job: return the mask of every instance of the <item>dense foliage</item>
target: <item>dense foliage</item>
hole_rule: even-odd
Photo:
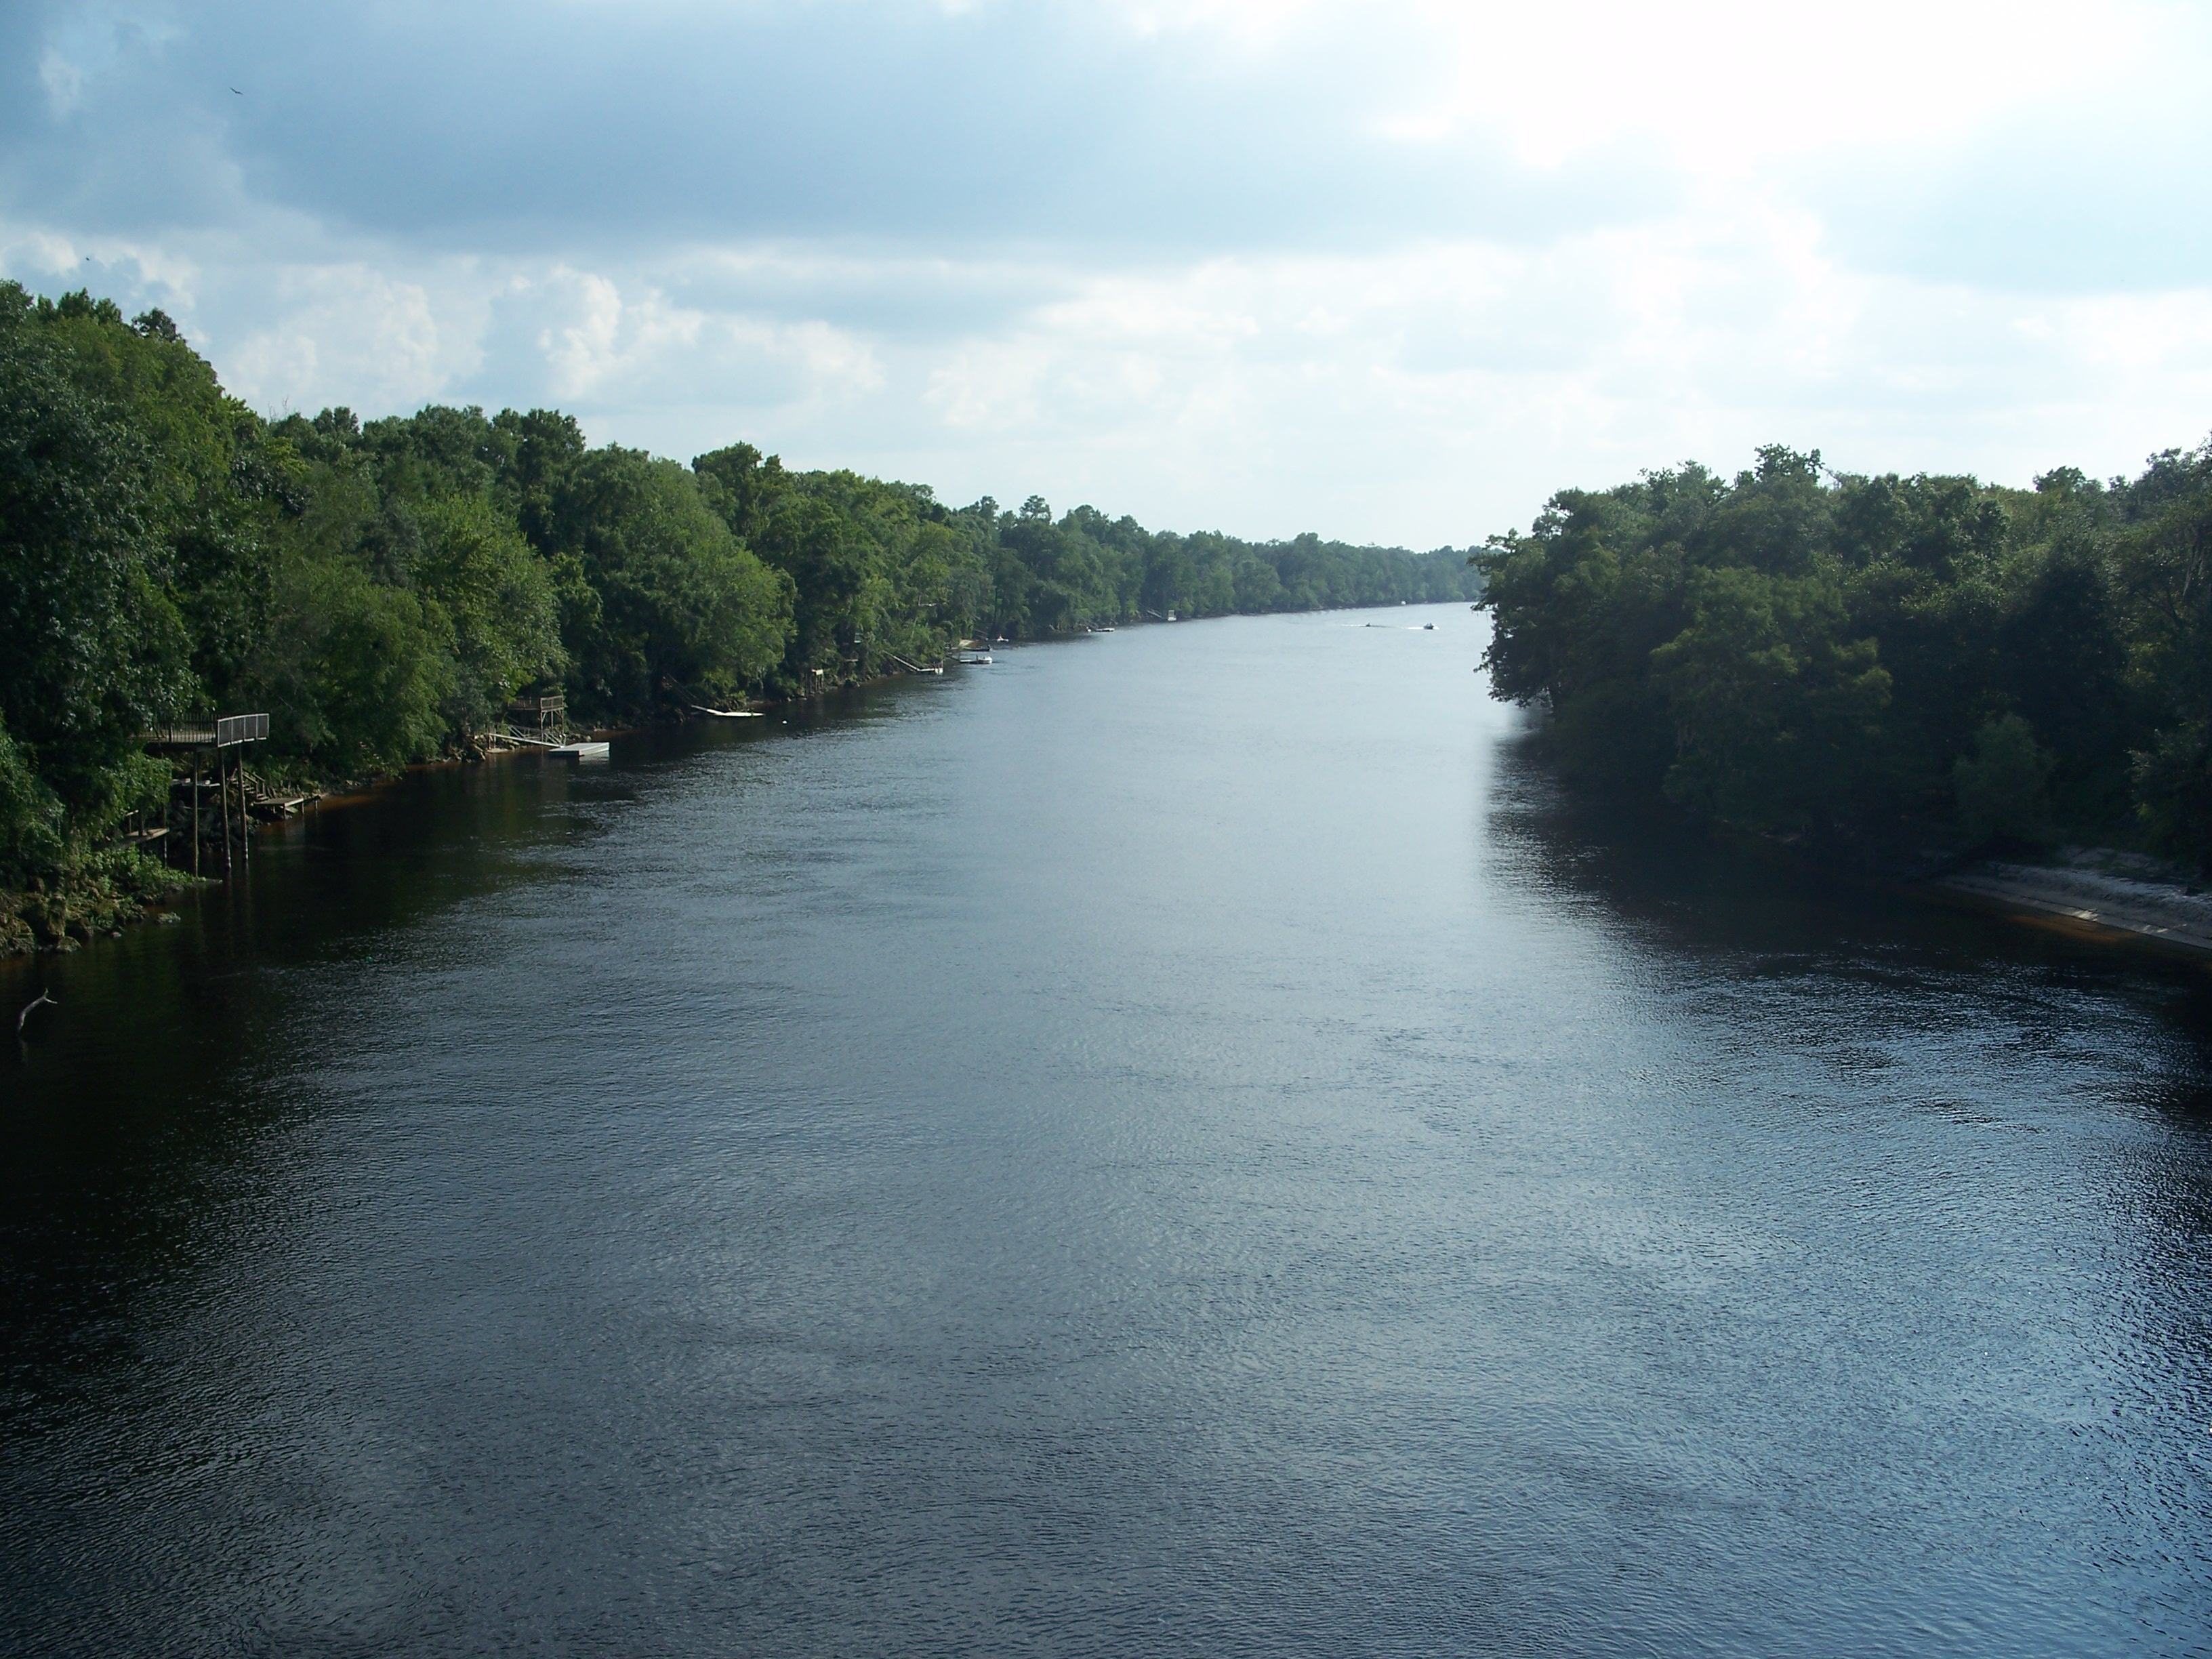
[[[142,733],[196,714],[265,708],[276,757],[341,776],[459,750],[500,721],[517,693],[561,689],[580,719],[608,725],[750,696],[802,696],[938,657],[963,636],[1030,638],[1172,611],[1187,617],[1473,597],[1475,578],[1452,549],[1424,555],[1301,538],[1279,544],[1154,532],[1085,507],[1055,518],[1041,498],[1005,513],[991,500],[951,510],[925,488],[836,472],[799,473],[742,443],[683,465],[616,447],[591,447],[568,416],[437,407],[364,424],[343,408],[267,422],[235,398],[159,311],[127,323],[113,303],[79,293],[52,301],[0,282],[0,886],[82,862],[124,815],[166,798],[169,769],[144,754]]]
[[[1486,659],[1496,696],[1546,708],[1562,763],[1582,780],[1670,799],[1707,817],[1750,828],[1882,844],[1931,840],[1965,848],[2045,842],[2063,835],[2145,842],[2172,855],[2212,864],[2212,447],[2154,456],[2140,477],[2103,483],[2062,468],[2019,491],[1958,477],[1834,475],[1812,455],[1771,447],[1732,481],[1692,464],[1607,490],[1559,492],[1528,533],[1495,537],[1478,556],[1496,629]]]

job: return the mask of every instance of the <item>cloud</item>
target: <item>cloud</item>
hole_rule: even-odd
[[[1519,156],[1546,165],[1629,141],[1656,147],[1703,177],[1744,176],[1771,164],[1848,145],[1924,143],[1972,131],[1995,116],[2088,86],[2113,86],[2141,59],[2159,20],[2149,6],[2104,5],[2088,9],[2075,0],[1858,0],[1845,12],[1819,7],[1777,8],[1765,0],[1676,0],[1668,6],[1623,5],[1616,0],[1553,0],[1542,6],[1434,4],[1424,7],[1443,69],[1437,92],[1399,117],[1401,131],[1436,135],[1486,125],[1503,130]]]
[[[509,402],[533,397],[569,407],[632,410],[657,404],[750,410],[767,414],[866,396],[884,383],[874,350],[864,338],[817,319],[787,321],[740,310],[710,310],[680,302],[658,287],[559,265],[538,277],[517,273],[507,279],[494,299],[478,380]]]
[[[56,115],[66,115],[74,110],[82,100],[84,84],[83,71],[55,47],[48,46],[40,58],[40,80],[46,93],[49,106]]]
[[[296,6],[31,1],[0,15],[0,270],[50,291],[77,284],[170,311],[257,405],[389,412],[431,398],[568,407],[592,434],[684,457],[744,435],[808,465],[845,465],[933,482],[948,499],[1042,493],[1172,524],[1455,543],[1528,518],[1547,493],[1695,455],[1729,465],[1772,439],[1818,447],[1850,467],[1965,468],[2015,481],[2062,459],[2108,472],[2197,435],[2208,406],[2207,120],[2196,97],[2212,47],[2194,12],[2141,0],[1873,0],[1845,15],[1703,0],[1662,9],[1589,0],[1552,4],[838,0]]]
[[[249,332],[222,355],[222,371],[231,389],[263,407],[311,410],[323,405],[322,390],[333,385],[350,388],[349,400],[374,410],[412,404],[434,398],[450,385],[458,368],[474,356],[468,344],[457,344],[441,327],[428,289],[364,264],[289,268],[279,271],[264,308],[277,319]]]
[[[1532,171],[1486,132],[1410,151],[1382,131],[1403,77],[1349,15],[1300,31],[1297,50],[1257,51],[1240,27],[1207,48],[1176,32],[1084,7],[1005,6],[957,12],[896,0],[782,6],[528,7],[509,3],[467,7],[397,4],[334,9],[247,3],[137,25],[138,40],[61,111],[8,122],[15,209],[143,222],[164,203],[179,227],[222,222],[234,210],[234,189],[346,230],[513,250],[562,248],[578,234],[734,238],[805,235],[973,246],[1042,238],[1102,246],[1311,243],[1328,236],[1387,234],[1411,220],[1495,234],[1540,234],[1599,216],[1642,212],[1666,187],[1619,155],[1607,166]],[[141,166],[118,169],[112,152],[137,138]],[[44,39],[71,27],[57,10]]]

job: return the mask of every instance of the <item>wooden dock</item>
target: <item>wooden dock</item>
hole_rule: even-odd
[[[187,829],[192,874],[200,874],[200,850],[210,827],[202,783],[203,764],[211,757],[213,775],[208,782],[215,795],[225,877],[232,873],[234,861],[250,866],[252,823],[255,817],[289,817],[309,797],[277,795],[252,779],[242,763],[245,745],[268,739],[270,717],[264,711],[187,722],[142,733],[139,740],[147,750],[166,753],[185,752],[191,757]],[[167,836],[166,829],[138,831],[131,839],[144,842]],[[173,795],[184,787],[184,780],[173,780]],[[236,829],[233,827],[233,799],[236,802]]]

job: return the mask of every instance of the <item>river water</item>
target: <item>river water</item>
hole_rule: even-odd
[[[0,971],[9,1010],[49,984],[58,1000],[0,1059],[0,1650],[94,1655],[2041,1655],[2212,1652],[2212,974],[1729,856],[1564,802],[1475,673],[1482,619],[1448,607],[1185,623],[1002,653],[997,665],[859,692],[809,715],[618,740],[611,763],[442,769],[262,836],[251,879],[185,903],[185,921]]]

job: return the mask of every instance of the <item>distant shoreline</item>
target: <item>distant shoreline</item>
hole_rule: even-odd
[[[23,890],[0,885],[0,963],[73,951],[142,922],[178,921],[178,900],[197,886],[216,890],[228,879],[243,879],[246,866],[226,878],[220,844],[209,850],[204,876],[170,861],[188,830],[128,869],[107,866],[57,874]],[[287,774],[288,786],[297,789],[301,811],[316,814],[379,801],[409,774],[447,770],[545,754],[540,747],[476,733],[466,748],[356,776],[325,776],[306,771]],[[902,668],[822,685],[810,694],[742,699],[741,707],[779,723],[844,694],[944,672],[942,665],[934,670]],[[718,724],[691,704],[683,709],[664,705],[647,720],[571,729],[568,737],[600,740],[631,737],[653,730]],[[1291,616],[1404,608],[1411,605],[1458,605],[1459,599],[1412,601],[1402,599],[1298,611],[1227,612],[1225,616]],[[1087,626],[1079,630],[1051,630],[1019,641],[991,641],[995,648],[1069,642],[1106,631]],[[244,837],[273,826],[271,820],[248,816],[237,830]],[[946,647],[943,661],[957,650],[985,647],[986,641],[969,637]],[[1139,617],[1116,624],[1129,629],[1155,625]],[[121,850],[106,847],[103,859]]]

